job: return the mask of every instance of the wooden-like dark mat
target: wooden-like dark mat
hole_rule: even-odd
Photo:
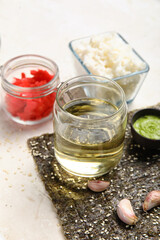
[[[54,153],[53,134],[45,134],[41,136],[32,138],[28,140],[28,145],[37,166],[38,171],[47,191],[50,196],[55,207],[64,233],[64,239],[73,240],[77,240],[81,239],[86,240],[149,240],[160,240],[160,207],[154,208],[146,213],[142,209],[142,203],[147,193],[154,189],[160,189],[160,176],[159,172],[160,168],[160,150],[147,150],[134,143],[131,135],[130,126],[130,122],[133,112],[128,113],[128,121],[125,139],[125,145],[123,157],[118,166],[111,172],[100,178],[111,182],[110,188],[101,193],[94,193],[87,188],[87,183],[88,179],[74,176],[63,170],[54,157]],[[123,198],[129,198],[136,214],[138,216],[139,220],[135,226],[130,226],[125,224],[118,219],[116,211],[117,202]],[[153,108],[160,108],[160,103]]]

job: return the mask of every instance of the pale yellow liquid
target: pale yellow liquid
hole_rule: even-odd
[[[78,126],[78,122],[75,126],[68,125],[64,131],[60,134],[56,133],[55,138],[55,154],[57,159],[64,169],[72,173],[81,176],[86,176],[90,177],[103,175],[115,167],[121,158],[122,154],[124,137],[126,121],[126,119],[122,122],[118,128],[114,125],[120,121],[121,116],[117,116],[115,121],[111,121],[103,120],[103,126],[98,127],[98,121],[103,118],[109,116],[117,111],[116,106],[112,105],[108,102],[97,99],[86,99],[84,100],[71,102],[70,104],[65,106],[66,110],[74,115],[82,118],[86,118],[85,122]],[[87,119],[96,119],[96,126],[88,123]]]

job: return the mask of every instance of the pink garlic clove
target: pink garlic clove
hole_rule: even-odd
[[[150,210],[152,208],[160,205],[160,190],[154,190],[148,193],[142,206],[144,211]]]
[[[120,201],[117,207],[117,213],[119,218],[125,223],[130,225],[134,225],[138,220],[137,216],[135,214],[131,205],[131,203],[128,199],[124,199]]]
[[[109,188],[110,182],[106,181],[96,180],[91,180],[93,181],[88,181],[88,188],[93,191],[96,192],[101,192],[107,189],[108,186]]]

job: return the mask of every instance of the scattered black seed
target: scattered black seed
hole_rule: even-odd
[[[90,191],[87,187],[88,178],[77,177],[70,174],[63,170],[54,157],[53,134],[46,134],[28,140],[28,145],[31,151],[41,178],[56,208],[64,233],[65,238],[68,240],[111,240],[115,239],[124,240],[160,240],[160,207],[155,208],[145,213],[142,209],[142,204],[148,192],[155,189],[160,189],[160,177],[159,173],[160,167],[160,150],[155,150],[153,151],[142,148],[141,146],[134,143],[130,131],[130,122],[133,112],[130,112],[128,116],[128,123],[126,132],[124,153],[120,164],[110,173],[97,179],[109,181],[111,182],[110,188],[101,193],[95,193]],[[139,220],[135,226],[126,225],[118,219],[116,212],[116,208],[118,201],[123,198],[129,198],[132,202],[135,213],[138,216]],[[160,103],[154,107],[160,109]]]

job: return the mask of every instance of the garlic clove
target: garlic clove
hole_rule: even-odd
[[[119,218],[125,223],[130,225],[134,225],[138,220],[138,219],[133,210],[131,203],[128,199],[124,199],[120,201],[117,207],[117,213]]]
[[[101,192],[107,189],[108,186],[109,188],[110,182],[106,181],[96,180],[91,180],[93,181],[88,181],[88,188],[93,191],[96,192]]]
[[[147,211],[154,207],[159,206],[160,204],[160,190],[154,190],[150,192],[149,192],[146,197],[142,206],[144,211]]]

